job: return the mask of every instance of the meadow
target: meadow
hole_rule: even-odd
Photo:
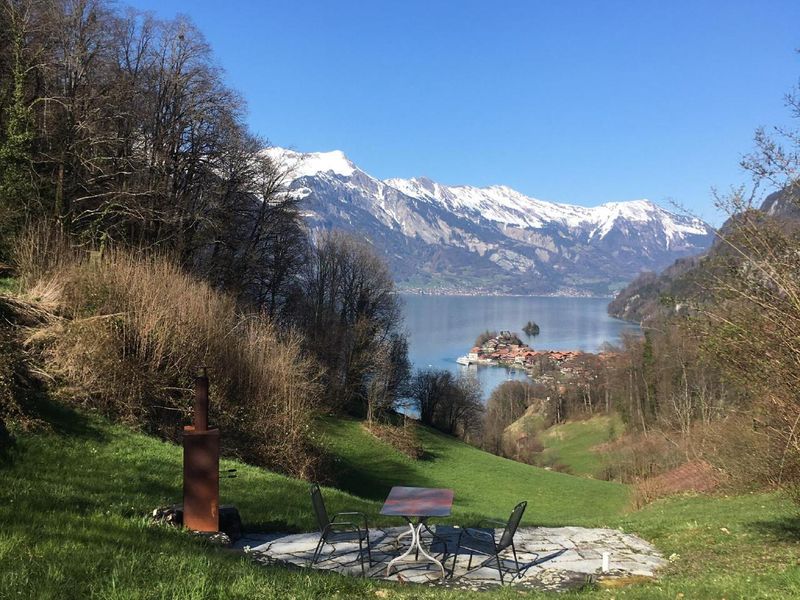
[[[181,447],[112,424],[98,416],[42,399],[36,408],[37,431],[19,433],[9,458],[0,468],[0,597],[5,598],[442,598],[497,598],[544,597],[548,595],[509,588],[475,593],[409,585],[388,584],[324,573],[256,565],[240,553],[221,549],[179,529],[150,523],[150,511],[181,498]],[[386,489],[394,483],[446,486],[456,489],[455,521],[467,524],[482,516],[505,516],[516,499],[530,500],[525,524],[572,524],[620,527],[652,541],[672,562],[660,580],[616,589],[589,589],[557,597],[604,598],[788,598],[800,596],[800,568],[798,564],[800,522],[792,505],[777,494],[686,496],[658,501],[637,512],[629,511],[627,486],[547,471],[495,457],[427,429],[420,433],[427,456],[414,462],[369,435],[357,421],[327,419],[318,424],[323,441],[336,459],[337,486],[323,489],[331,510],[364,510],[373,523],[396,524],[377,515]],[[221,501],[238,505],[248,531],[305,531],[314,529],[306,482],[226,459],[221,468],[237,470],[237,478],[221,480]]]

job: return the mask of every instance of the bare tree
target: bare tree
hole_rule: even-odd
[[[479,438],[483,422],[482,390],[477,379],[469,375],[455,376],[450,371],[428,369],[417,371],[411,381],[409,395],[413,398],[422,423],[436,428],[445,433],[458,436],[467,441],[476,442]]]
[[[239,95],[226,86],[203,35],[184,16],[167,22],[133,10],[121,11],[105,0],[5,0],[0,13],[4,26],[0,39],[0,70],[14,85],[0,89],[0,209],[10,217],[3,224],[23,222],[47,213],[80,243],[100,248],[112,244],[157,251],[249,303],[255,303],[278,317],[293,289],[293,280],[304,260],[307,237],[295,199],[284,192],[285,171],[262,153],[266,142],[250,134],[244,122],[245,105]],[[12,212],[3,197],[17,201]]]
[[[506,428],[521,417],[537,398],[537,388],[533,383],[525,381],[506,381],[499,385],[491,394],[488,401],[484,420],[482,441],[481,446],[486,450],[494,454],[501,455],[503,435]]]
[[[392,339],[397,340],[402,319],[400,300],[386,264],[369,245],[342,232],[321,232],[309,253],[309,259],[300,279],[301,295],[295,308],[295,322],[306,332],[310,348],[327,368],[327,404],[364,416],[368,408],[368,383],[386,362],[380,357],[390,343],[387,357],[395,356],[398,350],[407,347],[398,345],[391,349]]]

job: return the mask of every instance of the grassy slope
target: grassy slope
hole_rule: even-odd
[[[421,587],[384,584],[320,573],[293,572],[257,566],[239,555],[205,547],[203,543],[176,529],[148,526],[144,515],[154,507],[174,501],[180,494],[181,451],[176,447],[108,424],[102,420],[50,406],[42,419],[57,424],[54,432],[20,435],[14,462],[0,468],[0,597],[52,598],[373,598],[377,597],[402,598],[518,598],[518,591],[507,589],[480,595]],[[800,578],[797,565],[799,524],[787,503],[773,495],[726,498],[687,498],[663,501],[631,515],[593,517],[588,503],[559,511],[555,500],[544,511],[550,520],[570,523],[604,521],[644,535],[668,553],[680,554],[672,573],[655,584],[636,585],[613,593],[597,591],[580,594],[580,598],[674,598],[681,592],[688,598],[759,598],[800,597]],[[406,471],[412,483],[456,486],[458,503],[470,512],[495,514],[507,512],[507,503],[525,491],[514,486],[534,485],[568,501],[563,488],[573,481],[585,484],[599,483],[552,474],[519,484],[520,469],[484,471],[497,463],[482,462],[476,451],[435,434],[426,434],[424,442],[436,460]],[[239,478],[222,481],[223,501],[236,502],[248,524],[258,529],[312,529],[306,484],[228,460],[223,467],[239,469]],[[361,460],[371,441],[353,429],[357,423],[326,424],[331,445],[343,450],[343,461]],[[330,489],[325,494],[331,509],[356,508],[375,514],[381,503]],[[388,483],[396,481],[379,463],[369,462],[360,470],[361,476]],[[462,460],[476,461],[476,469],[456,464]],[[491,486],[511,488],[507,498]],[[384,459],[392,453],[385,448],[378,452]],[[461,487],[469,480],[475,492]]]
[[[20,435],[12,464],[0,467],[0,598],[285,598],[370,597],[377,584],[333,575],[297,573],[278,568],[262,568],[237,554],[206,547],[203,542],[174,528],[149,526],[145,517],[153,508],[180,499],[181,449],[90,417],[51,407],[45,420],[59,424],[56,432]],[[221,480],[222,502],[236,502],[251,529],[310,530],[313,526],[305,483],[231,461],[224,461],[223,468],[238,468],[238,478]],[[331,510],[358,509],[376,513],[378,505],[328,488],[325,495]]]
[[[750,494],[738,496],[689,496],[660,500],[620,521],[619,526],[628,531],[633,531],[656,544],[667,557],[672,556],[674,563],[669,574],[657,583],[628,590],[616,595],[621,598],[716,598],[779,599],[800,598],[800,519],[794,506],[778,494]]]
[[[603,524],[626,508],[628,497],[628,487],[615,483],[584,479],[536,468],[489,454],[461,442],[426,429],[420,429],[421,440],[426,450],[426,458],[417,462],[407,458],[373,437],[356,420],[326,420],[322,431],[334,454],[340,456],[338,486],[360,496],[378,501],[383,499],[392,485],[403,485],[451,488],[455,490],[454,515],[477,515],[505,518],[517,502],[526,499],[529,503],[524,519],[526,524]]]
[[[597,453],[592,451],[593,447],[608,441],[619,435],[624,427],[617,417],[603,415],[593,417],[587,420],[570,422],[553,426],[540,435],[540,439],[544,445],[543,459],[546,463],[551,458],[555,461],[569,468],[569,472],[578,475],[598,476],[602,468],[602,457]]]

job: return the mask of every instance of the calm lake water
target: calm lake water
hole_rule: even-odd
[[[455,363],[457,357],[467,354],[479,334],[486,330],[509,330],[518,333],[523,340],[536,350],[581,350],[591,352],[599,350],[604,342],[617,343],[624,331],[639,331],[638,325],[609,317],[606,312],[608,298],[510,297],[478,296],[471,297],[403,295],[406,328],[409,334],[411,362],[415,368],[444,368],[456,372],[466,368]],[[482,367],[470,366],[470,370],[476,373],[482,385],[486,399],[497,385],[509,378],[525,378],[524,372],[494,367]],[[540,325],[540,334],[534,338],[525,337],[522,329],[529,319]]]

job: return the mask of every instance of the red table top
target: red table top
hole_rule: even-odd
[[[451,489],[409,487],[395,486],[391,490],[380,512],[381,515],[415,517],[450,516],[454,494]]]

